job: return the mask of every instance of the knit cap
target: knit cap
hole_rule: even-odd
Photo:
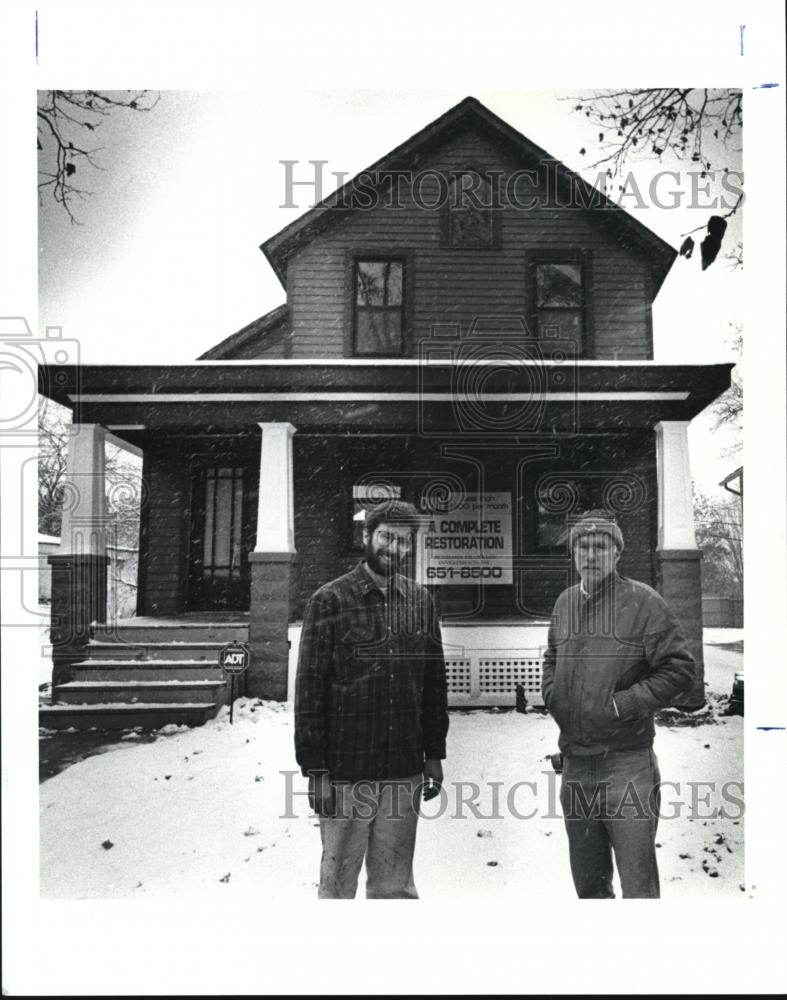
[[[622,552],[624,545],[623,537],[620,529],[614,518],[607,512],[603,510],[592,510],[584,513],[572,524],[569,534],[569,549],[572,553],[575,543],[580,536],[595,533],[607,534],[612,537],[619,551]]]

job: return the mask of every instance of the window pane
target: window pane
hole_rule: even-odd
[[[542,310],[536,314],[536,332],[539,340],[547,340],[554,338],[572,341],[576,346],[577,351],[581,351],[583,331],[582,314],[580,310],[559,310]]]
[[[203,545],[203,575],[211,576],[213,566],[214,518],[215,483],[214,470],[209,470],[206,478],[205,501],[206,506]]]
[[[361,306],[398,306],[402,305],[403,265],[401,261],[359,261],[356,268],[356,303]]]
[[[583,294],[581,265],[577,263],[541,263],[536,265],[536,304],[540,307],[560,307],[564,308],[579,307],[583,306]]]
[[[537,528],[537,547],[557,547],[565,544],[567,528],[565,515],[545,514],[539,513]]]
[[[236,576],[241,570],[241,551],[242,541],[241,537],[243,497],[243,473],[241,469],[236,469],[233,483],[234,493],[234,504],[232,530],[231,557],[231,573]]]
[[[230,560],[230,526],[232,495],[232,480],[224,475],[220,475],[216,489],[216,503],[214,555],[214,574],[220,576],[228,576]],[[220,473],[231,471],[222,469]]]
[[[402,328],[401,311],[397,309],[383,310],[358,308],[356,318],[356,342],[355,349],[357,354],[400,354],[402,350]]]

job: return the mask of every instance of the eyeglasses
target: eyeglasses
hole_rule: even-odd
[[[383,544],[387,546],[393,546],[394,544],[401,550],[408,551],[413,548],[413,541],[411,535],[402,535],[391,532],[383,528],[378,528],[375,534],[376,538]]]

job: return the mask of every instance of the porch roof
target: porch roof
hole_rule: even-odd
[[[551,429],[545,424],[527,425],[526,412],[564,429],[577,420],[589,430],[647,427],[660,420],[690,420],[729,387],[732,364],[692,365],[640,362],[549,360],[491,360],[325,359],[198,362],[172,366],[130,365],[42,366],[39,370],[39,392],[73,409],[75,421],[101,423],[119,430],[169,429],[197,424],[237,430],[262,421],[288,420],[300,429],[364,428],[423,431],[425,424],[439,432],[462,429],[462,414],[486,436],[501,430],[517,433],[517,414],[523,415],[522,433]]]

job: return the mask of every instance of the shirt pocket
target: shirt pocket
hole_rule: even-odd
[[[336,647],[335,667],[337,680],[344,684],[351,683],[372,673],[377,669],[381,647],[373,629],[369,626],[360,626],[356,625],[348,628],[340,634]]]

